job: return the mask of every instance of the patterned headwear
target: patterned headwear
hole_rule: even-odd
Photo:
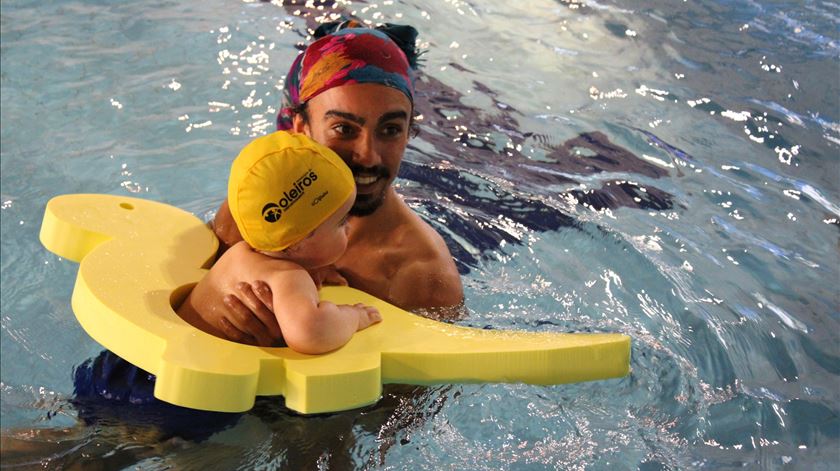
[[[355,20],[323,25],[315,32],[316,41],[294,60],[286,79],[281,109],[277,118],[277,130],[291,129],[295,109],[312,98],[325,91],[338,86],[359,83],[375,83],[394,88],[402,92],[413,103],[414,90],[410,71],[416,67],[417,53],[413,46],[418,32],[412,26],[386,25],[377,29],[359,28]]]

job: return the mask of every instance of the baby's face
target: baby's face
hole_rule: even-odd
[[[338,210],[337,210],[309,236],[291,247],[285,258],[295,262],[308,269],[318,268],[335,263],[345,251],[347,246],[347,217],[356,197],[355,190]]]

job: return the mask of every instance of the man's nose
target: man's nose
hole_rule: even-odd
[[[374,136],[368,133],[365,133],[357,139],[354,145],[352,159],[352,163],[364,167],[371,167],[381,165],[382,161],[377,148]]]

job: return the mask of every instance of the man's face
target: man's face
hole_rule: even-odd
[[[353,84],[332,88],[311,99],[307,105],[308,121],[304,122],[301,116],[295,116],[294,131],[304,133],[316,141],[330,148],[338,154],[352,170],[357,187],[357,198],[349,214],[356,216],[364,216],[373,213],[383,202],[388,189],[396,177],[408,141],[410,120],[412,111],[411,104],[407,97],[398,90],[380,84]]]

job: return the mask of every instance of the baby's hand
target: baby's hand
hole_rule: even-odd
[[[348,284],[347,280],[339,273],[334,265],[331,265],[319,268],[309,272],[318,290],[323,286],[327,285],[340,286],[347,286]]]
[[[381,315],[377,308],[357,303],[352,307],[356,308],[359,318],[357,331],[361,331],[369,326],[382,320]]]

